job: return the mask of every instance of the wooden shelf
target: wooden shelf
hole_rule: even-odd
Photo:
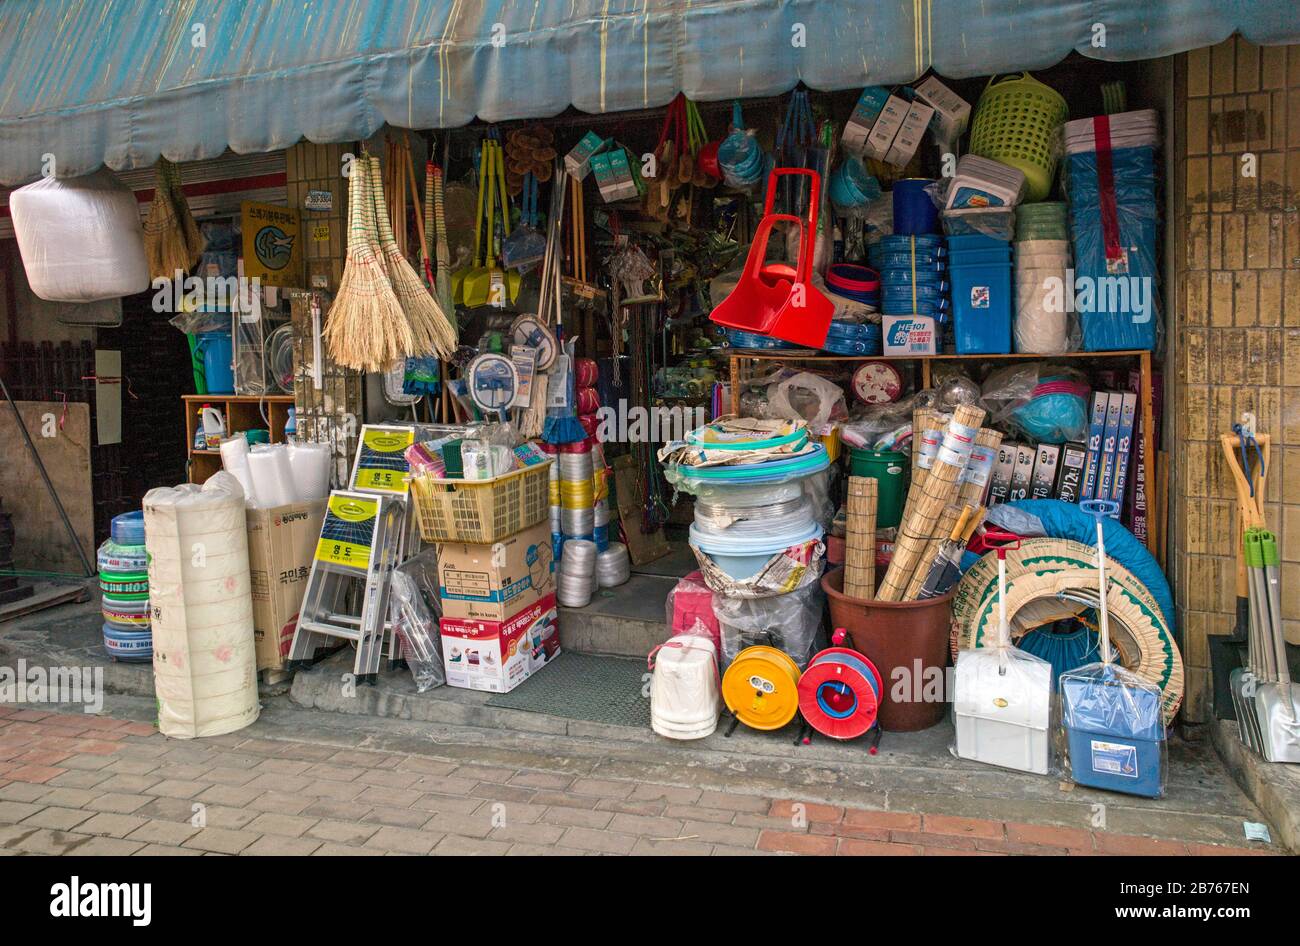
[[[284,442],[284,427],[294,400],[293,395],[266,395],[209,394],[204,395],[183,395],[188,475],[191,483],[203,483],[222,468],[219,450],[193,448],[193,444],[199,427],[199,413],[202,405],[207,404],[220,411],[225,419],[227,436],[248,430],[267,429],[270,443]]]

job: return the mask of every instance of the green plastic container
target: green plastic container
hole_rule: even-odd
[[[893,451],[871,451],[850,447],[849,452],[850,475],[877,479],[877,529],[896,528],[900,523],[909,485],[910,475],[910,454]]]

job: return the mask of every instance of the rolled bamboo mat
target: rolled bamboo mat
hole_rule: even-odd
[[[948,539],[966,506],[961,503],[951,503],[944,508],[935,526],[929,542],[921,556],[902,600],[911,601],[918,599],[925,580],[943,542]]]
[[[901,601],[906,593],[918,564],[928,545],[937,522],[945,507],[956,499],[959,480],[986,414],[983,409],[972,405],[959,405],[945,430],[943,440],[926,475],[913,507],[901,524],[893,558],[879,590],[878,599],[885,601]]]
[[[909,490],[903,507],[902,521],[906,521],[923,486],[928,466],[938,447],[938,436],[934,435],[927,436],[927,432],[936,430],[942,426],[942,415],[936,410],[929,408],[916,408],[913,413],[912,462]]]
[[[850,597],[865,600],[873,599],[875,591],[875,549],[878,482],[874,478],[851,476],[848,480],[848,493],[846,507],[846,539],[844,593]]]
[[[1002,432],[989,428],[980,428],[970,460],[963,474],[958,494],[959,503],[975,506],[983,505],[993,465],[996,461],[997,453],[1004,436]]]

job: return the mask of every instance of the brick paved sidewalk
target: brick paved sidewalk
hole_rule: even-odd
[[[0,707],[0,854],[198,855],[509,854],[904,854],[1252,854],[1272,851],[1195,844],[1080,829],[936,815],[840,807],[759,796],[485,764],[444,761],[432,756],[368,751],[240,734],[199,741],[168,740],[146,724],[102,716],[51,713]]]

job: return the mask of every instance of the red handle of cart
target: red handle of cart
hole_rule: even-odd
[[[801,168],[777,167],[770,172],[764,206],[764,216],[770,215],[773,211],[778,181],[782,176],[808,176],[811,180],[811,195],[808,220],[811,231],[816,232],[819,208],[820,182],[820,174],[813,169]]]

